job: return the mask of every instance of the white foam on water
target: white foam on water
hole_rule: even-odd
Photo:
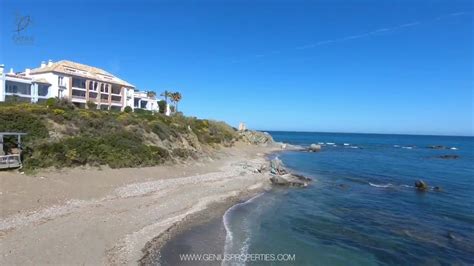
[[[349,146],[351,144],[347,143],[342,144],[345,146]]]
[[[374,187],[383,188],[391,187],[392,185],[391,183],[385,184],[378,184],[370,183],[369,181],[369,185]]]
[[[225,212],[223,216],[223,222],[226,233],[226,237],[224,249],[224,255],[229,254],[232,250],[234,245],[233,238],[234,240],[234,235],[231,229],[230,222],[230,216],[233,211],[241,207],[251,203],[255,200],[263,195],[263,192],[246,201],[238,204],[234,205]],[[250,231],[246,233],[248,233],[240,249],[240,254],[247,254],[249,249],[251,236]],[[222,261],[222,265],[229,265],[226,263],[230,263],[233,265],[240,265],[234,261],[230,262]],[[241,263],[241,265],[245,265],[245,263]]]
[[[335,145],[335,143],[329,142],[325,143],[328,145]]]

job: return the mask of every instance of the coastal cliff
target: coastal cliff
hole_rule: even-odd
[[[233,146],[238,140],[251,144],[266,144],[273,143],[271,136],[267,134],[250,131],[240,132],[223,122],[184,116],[180,114],[170,116],[139,110],[130,113],[109,111],[78,109],[66,102],[50,104],[51,105],[13,104],[0,106],[0,131],[14,131],[25,132],[23,152],[25,170],[31,170],[51,167],[100,166],[104,165],[115,168],[153,166],[162,164],[166,162],[175,162],[210,155],[218,148]],[[13,143],[9,144],[7,138],[5,148],[14,147]]]

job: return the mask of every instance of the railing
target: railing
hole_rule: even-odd
[[[72,98],[75,99],[86,99],[86,96],[84,95],[74,95],[73,93]]]
[[[13,155],[6,155],[0,156],[0,169],[15,168],[20,167],[22,166],[20,156],[19,154],[15,154]]]

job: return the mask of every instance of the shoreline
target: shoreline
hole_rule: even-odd
[[[263,146],[240,144],[232,148],[221,148],[218,158],[181,165],[150,167],[152,168],[91,170],[76,169],[40,173],[47,177],[27,176],[16,173],[0,173],[1,191],[0,198],[9,204],[2,204],[0,220],[0,264],[52,264],[57,263],[84,264],[146,264],[146,259],[156,247],[161,246],[178,233],[196,224],[214,218],[236,203],[271,187],[267,174],[254,172],[260,165],[266,163],[268,154],[281,148],[277,145]],[[110,175],[109,179],[101,180],[101,177]],[[36,201],[38,190],[42,197]],[[77,192],[84,189],[88,192]]]
[[[143,248],[143,257],[138,261],[140,265],[152,265],[159,260],[158,256],[161,256],[161,251],[166,244],[174,240],[178,236],[187,231],[192,230],[196,227],[205,225],[205,224],[217,219],[222,220],[225,213],[231,208],[241,203],[244,203],[262,193],[270,191],[272,187],[270,181],[268,183],[254,189],[241,191],[238,195],[230,197],[221,202],[214,202],[210,204],[206,208],[191,214],[173,224],[165,231],[148,242],[146,244]],[[270,150],[262,153],[261,157],[268,163],[272,155],[283,151],[285,151],[275,147]]]
[[[196,226],[202,226],[217,219],[222,220],[223,216],[227,210],[240,203],[243,203],[261,193],[268,191],[268,188],[261,188],[250,191],[244,191],[239,195],[228,198],[222,202],[216,202],[209,204],[207,208],[192,214],[191,214],[182,220],[175,223],[166,230],[166,231],[149,241],[142,250],[144,255],[139,261],[139,265],[154,265],[161,255],[161,252],[164,246],[175,239],[176,237],[189,230],[193,230]]]

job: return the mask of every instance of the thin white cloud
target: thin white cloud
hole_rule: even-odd
[[[467,14],[470,14],[470,12],[457,12],[453,13],[446,14],[424,22],[416,21],[395,26],[392,27],[382,28],[360,34],[352,35],[347,36],[335,39],[322,40],[317,42],[295,47],[294,50],[300,50],[313,49],[319,46],[333,43],[337,43],[369,37],[369,36],[386,33],[393,31],[416,26],[426,23],[435,21],[451,17],[459,16]],[[255,58],[262,58],[270,54],[280,54],[282,51],[272,51],[266,54],[258,54],[253,57]],[[233,60],[232,63],[237,63],[247,61],[250,59],[241,59],[239,60]]]

